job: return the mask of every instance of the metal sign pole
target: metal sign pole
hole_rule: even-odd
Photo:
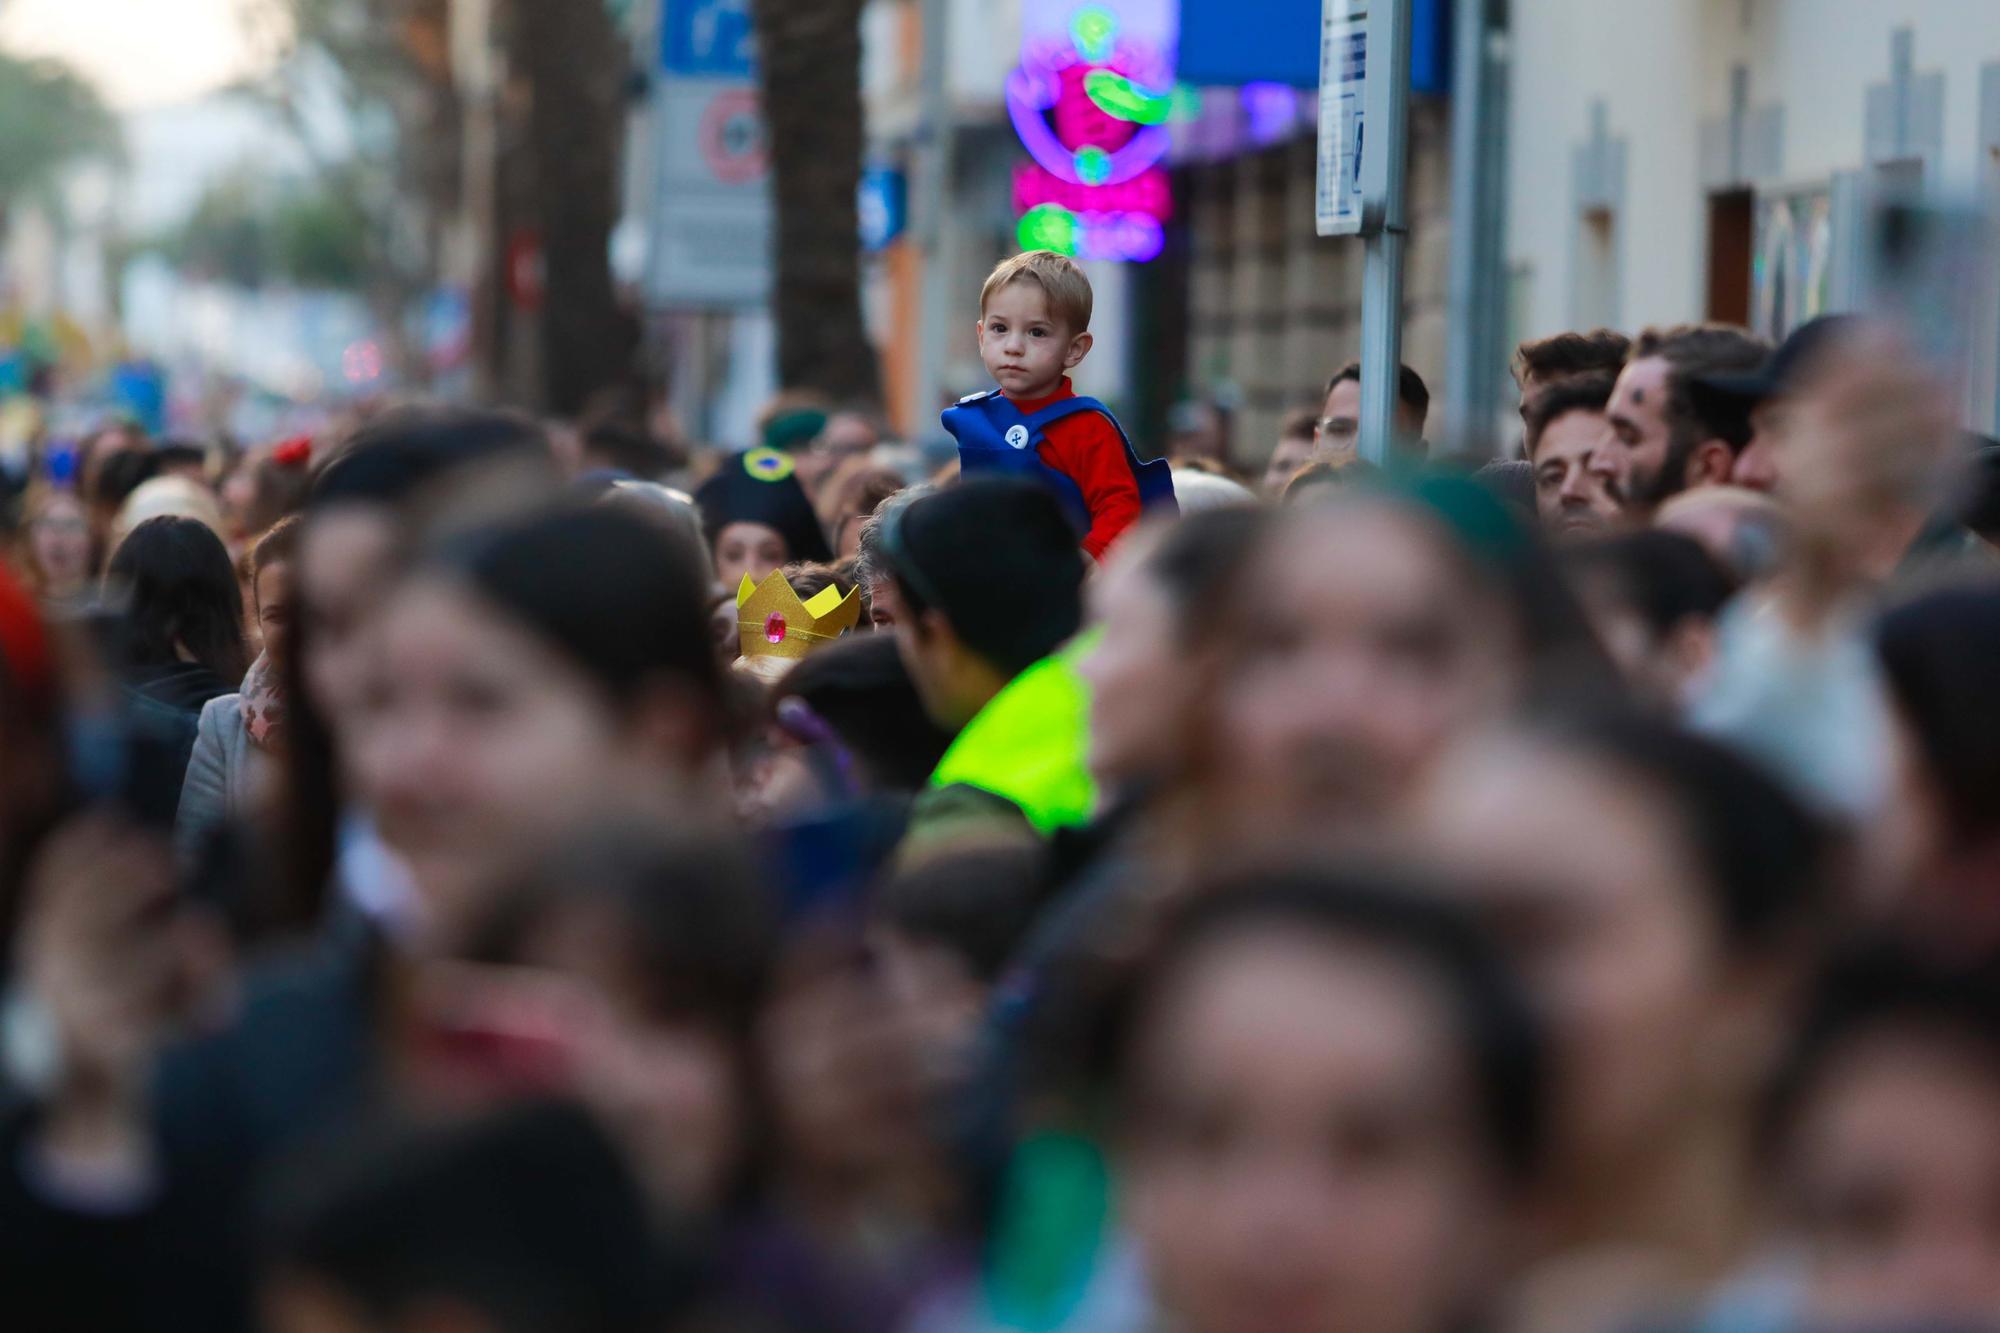
[[[1408,228],[1406,208],[1411,22],[1411,0],[1371,0],[1367,21],[1367,70],[1363,119],[1365,138],[1361,169],[1365,241],[1361,365],[1362,404],[1358,444],[1361,457],[1378,466],[1388,462],[1395,437],[1395,408],[1402,351],[1404,268]]]
[[[1506,317],[1505,229],[1509,0],[1457,0],[1452,100],[1452,212],[1446,400],[1451,410],[1447,451],[1463,461],[1485,461],[1494,451],[1507,353],[1504,344]]]

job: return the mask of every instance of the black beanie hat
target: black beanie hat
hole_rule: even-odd
[[[758,447],[726,461],[721,470],[700,487],[695,496],[703,517],[704,533],[712,551],[723,528],[738,522],[762,524],[778,532],[787,545],[787,562],[822,562],[832,560],[832,553],[811,504],[794,473],[792,456],[779,450]]]
[[[966,645],[1004,671],[1016,673],[1056,650],[1081,627],[1084,563],[1073,528],[1049,489],[1021,479],[981,479],[951,486],[894,512],[884,531],[884,552],[901,586],[922,606],[939,610]]]

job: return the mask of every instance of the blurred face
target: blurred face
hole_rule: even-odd
[[[1556,1154],[1574,1179],[1586,1172],[1621,1169],[1676,1127],[1689,1108],[1698,1046],[1723,978],[1721,944],[1682,836],[1647,791],[1613,770],[1511,741],[1476,741],[1448,758],[1419,805],[1415,834],[1492,924],[1546,1015],[1555,1041],[1558,1082]]]
[[[476,894],[586,816],[629,807],[646,776],[607,698],[578,668],[468,592],[436,579],[419,579],[396,590],[383,612],[377,638],[379,660],[359,705],[353,758],[360,795],[374,813],[383,839],[408,860],[427,899],[433,925],[450,938],[481,906]]]
[[[741,1064],[733,1040],[711,1023],[658,1013],[651,999],[658,986],[629,945],[633,922],[608,906],[586,900],[560,909],[529,932],[522,963],[578,978],[592,985],[609,1003],[609,1022],[600,1034],[580,1092],[631,1153],[649,1192],[681,1213],[700,1215],[720,1207],[746,1147],[742,1132],[747,1119]]]
[[[942,727],[956,732],[974,717],[986,700],[969,698],[959,684],[961,659],[966,655],[941,615],[931,610],[920,616],[900,615],[894,628],[900,657],[927,714]]]
[[[841,519],[834,533],[834,551],[837,560],[845,560],[855,556],[859,553],[862,530],[868,520],[869,515],[850,515]]]
[[[726,592],[734,593],[745,576],[758,583],[789,560],[788,547],[782,535],[766,525],[746,522],[728,524],[717,534],[714,557],[718,582]]]
[[[1120,560],[1089,590],[1099,633],[1078,669],[1091,686],[1090,767],[1100,781],[1113,787],[1172,769],[1194,677],[1182,652],[1173,606],[1141,558]]]
[[[1092,345],[1091,334],[1069,328],[1052,315],[1045,292],[1035,283],[1017,280],[995,292],[986,304],[977,328],[978,344],[983,365],[1002,390],[1013,398],[1039,398],[1056,391],[1064,374],[1079,363]]]
[[[1816,1327],[1989,1326],[2000,1319],[2000,1075],[1987,1052],[1934,1033],[1886,1028],[1858,1039],[1833,1065],[1803,1111],[1787,1171],[1791,1211],[1809,1263],[1809,1323]]]
[[[291,628],[296,610],[293,573],[290,561],[273,561],[256,574],[254,586],[254,606],[263,643],[272,663],[281,666],[289,659]]]
[[[1310,438],[1285,437],[1280,439],[1271,456],[1263,482],[1263,490],[1266,496],[1273,499],[1280,498],[1291,479],[1313,458],[1314,444]]]
[[[879,441],[878,432],[866,418],[853,413],[839,413],[830,417],[820,435],[797,459],[797,475],[809,492],[816,491],[821,482],[851,459],[867,454]]]
[[[1604,571],[1584,571],[1571,578],[1571,585],[1597,636],[1625,680],[1643,699],[1667,709],[1676,709],[1695,687],[1708,664],[1712,639],[1712,626],[1691,617],[1665,634],[1656,634],[1639,609],[1633,592],[1620,577]]]
[[[1388,959],[1311,935],[1271,928],[1215,942],[1192,958],[1143,1020],[1133,1077],[1136,1111],[1123,1173],[1123,1202],[1162,1302],[1188,1333],[1442,1333],[1476,1310],[1493,1271],[1501,1209],[1469,1110],[1473,1103],[1441,999],[1426,981]]]
[[[73,495],[63,494],[52,498],[32,524],[29,549],[46,595],[61,596],[80,591],[89,580],[91,546],[87,516],[81,501]]]
[[[228,528],[239,539],[254,535],[248,532],[248,513],[256,501],[256,480],[253,467],[245,462],[232,470],[219,488],[218,495]]]
[[[1773,492],[1778,488],[1779,474],[1778,460],[1779,441],[1784,429],[1785,406],[1781,401],[1773,400],[1758,405],[1751,413],[1753,439],[1738,453],[1731,475],[1732,484],[1764,492]]]
[[[885,579],[869,584],[870,617],[872,627],[877,630],[893,630],[905,615],[898,588],[893,579]]]
[[[1242,632],[1214,703],[1205,740],[1216,761],[1208,798],[1238,824],[1240,832],[1309,838],[1340,834],[1399,802],[1449,739],[1505,705],[1517,688],[1521,651],[1500,607],[1451,556],[1422,519],[1381,505],[1347,504],[1299,514],[1292,531],[1273,543],[1245,581]]]
[[[1540,437],[1533,460],[1538,515],[1546,532],[1560,536],[1602,532],[1618,521],[1622,509],[1611,488],[1615,479],[1611,465],[1598,462],[1606,428],[1603,414],[1574,410],[1549,423]]]
[[[394,545],[394,525],[386,511],[355,506],[314,516],[301,532],[296,591],[302,615],[309,626],[310,650],[303,662],[303,681],[315,705],[345,747],[346,729],[368,677],[370,646],[366,632],[390,572]]]
[[[1652,357],[1630,362],[1619,376],[1607,412],[1609,436],[1604,448],[1613,467],[1620,493],[1636,505],[1650,509],[1682,488],[1683,479],[1670,476],[1671,431],[1666,416],[1669,365],[1664,358]]]
[[[110,459],[118,454],[141,451],[146,447],[145,440],[136,430],[122,425],[103,429],[83,446],[82,490],[95,499],[98,495],[98,483],[104,468]]]
[[[1332,461],[1341,461],[1357,456],[1363,393],[1358,379],[1345,379],[1333,386],[1326,399],[1318,429],[1318,448]],[[1394,407],[1395,428],[1404,440],[1413,442],[1421,438],[1424,424],[1399,398]]]
[[[759,1041],[783,1153],[791,1170],[835,1180],[877,1177],[884,1171],[931,1170],[940,1144],[934,1131],[936,1110],[964,1096],[963,1072],[973,1066],[966,1044],[979,1025],[983,996],[948,952],[919,945],[880,927],[868,931],[868,963],[828,968],[823,957],[816,971],[788,983],[760,1021]]]

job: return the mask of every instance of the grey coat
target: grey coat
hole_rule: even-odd
[[[241,711],[239,694],[230,694],[211,700],[201,711],[196,739],[185,777],[175,827],[176,847],[184,861],[191,860],[213,830],[222,823],[243,818],[252,807],[268,757],[251,740]]]

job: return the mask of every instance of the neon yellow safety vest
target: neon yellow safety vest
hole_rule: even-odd
[[[1097,792],[1087,767],[1090,695],[1088,686],[1075,670],[1075,661],[1088,642],[1083,639],[1033,665],[1009,682],[962,730],[946,752],[929,782],[933,790],[963,785],[989,792],[1016,805],[1041,837],[1088,822],[1095,808]]]

